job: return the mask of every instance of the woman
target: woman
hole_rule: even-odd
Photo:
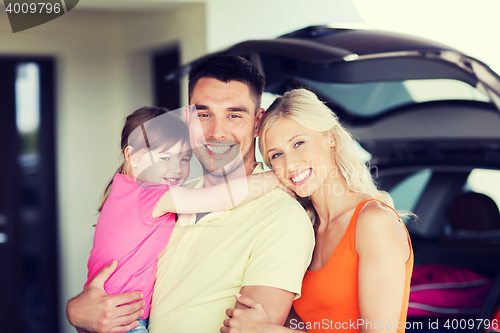
[[[303,198],[309,197],[315,211],[315,223],[316,245],[311,263],[303,281],[301,297],[295,300],[293,307],[302,320],[293,317],[289,323],[290,329],[271,323],[262,306],[247,297],[237,295],[237,301],[250,309],[230,309],[226,311],[230,319],[225,320],[220,332],[289,332],[300,329],[316,332],[338,329],[355,332],[362,331],[404,332],[409,292],[409,286],[413,265],[413,255],[409,236],[404,225],[393,208],[393,203],[388,193],[378,190],[367,168],[356,155],[351,136],[339,123],[335,115],[311,92],[304,89],[298,89],[286,93],[272,104],[263,118],[260,133],[260,148],[266,164],[272,166],[280,181]]]

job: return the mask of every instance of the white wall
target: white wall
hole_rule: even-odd
[[[273,38],[286,33],[312,25],[355,23],[362,22],[362,18],[349,0],[255,0],[251,1],[207,0],[207,51],[213,52],[239,42],[250,39],[262,39]]]
[[[169,46],[175,47],[177,43],[180,49],[181,63],[185,63],[201,56],[206,52],[206,41],[205,4],[191,4],[169,11],[168,15],[160,13],[126,14],[122,16],[122,43],[127,56],[128,67],[132,69],[125,81],[129,83],[129,91],[133,93],[130,97],[132,105],[139,107],[151,99],[152,86],[151,88],[149,55],[153,52],[167,49]],[[187,84],[185,89],[181,89],[183,96],[183,103],[187,103]],[[170,40],[170,44],[165,42]]]
[[[495,72],[500,73],[500,43],[497,42],[499,29],[498,24],[498,14],[500,10],[500,1],[496,0],[442,0],[438,1],[428,0],[411,1],[389,0],[351,0],[357,9],[368,27],[398,32],[427,38],[455,48],[488,64]]]

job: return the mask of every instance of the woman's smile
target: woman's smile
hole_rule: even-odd
[[[305,183],[310,177],[312,172],[312,168],[308,168],[299,172],[297,172],[291,175],[290,178],[291,182],[296,186],[299,186]]]

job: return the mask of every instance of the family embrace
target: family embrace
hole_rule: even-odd
[[[161,108],[140,108],[127,118],[122,134],[121,144],[124,160],[105,193],[89,262],[88,281],[83,292],[67,303],[68,320],[80,332],[166,332],[179,333],[228,332],[275,332],[299,330],[318,332],[330,330],[404,332],[413,259],[409,236],[387,193],[377,189],[365,164],[356,155],[352,138],[335,116],[313,93],[304,89],[292,90],[277,98],[265,113],[260,106],[265,81],[251,63],[237,56],[216,55],[203,58],[194,65],[189,75],[189,96],[191,107],[180,118]],[[203,178],[181,187],[189,174],[189,162],[193,152],[203,167]],[[264,161],[273,171],[265,172],[255,159],[255,140],[257,136]]]

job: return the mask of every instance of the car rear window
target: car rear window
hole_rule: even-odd
[[[372,82],[354,84],[321,82],[303,78],[295,78],[302,84],[329,99],[351,114],[361,117],[372,117],[380,115],[389,110],[405,105],[425,102],[447,100],[462,100],[490,102],[490,99],[482,92],[478,89],[462,81],[447,79],[408,80],[402,81]]]
[[[490,197],[497,205],[500,210],[500,170],[478,169],[474,169],[469,175],[465,186],[466,186],[465,190],[484,194]]]
[[[389,192],[394,201],[395,209],[399,212],[414,212],[419,201],[432,176],[432,169],[424,169],[410,174],[390,190]],[[411,220],[411,216],[402,216],[402,217],[406,225]]]

